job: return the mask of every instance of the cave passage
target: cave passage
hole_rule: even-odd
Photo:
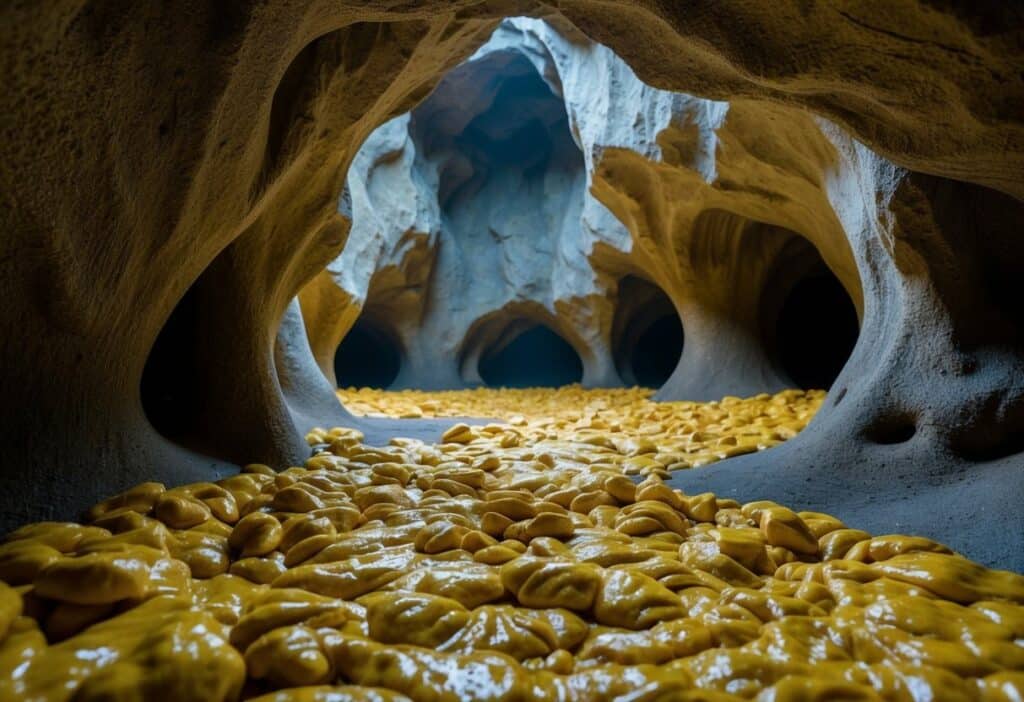
[[[829,389],[849,358],[860,334],[856,310],[849,296],[837,278],[823,267],[799,280],[785,297],[776,324],[776,350],[778,361],[786,374],[802,389]]]
[[[584,373],[580,357],[570,344],[545,325],[537,324],[520,333],[499,348],[484,353],[479,364],[479,374],[488,386],[516,388],[537,387],[557,387],[580,382]]]
[[[552,233],[557,219],[563,216],[563,198],[582,188],[583,156],[572,137],[565,106],[526,58],[514,52],[499,52],[455,69],[423,104],[412,111],[409,129],[421,159],[433,161],[438,168],[437,202],[446,219],[445,226],[459,241],[478,234],[478,218],[495,208],[517,215],[501,225],[523,238]]]
[[[619,375],[626,384],[654,388],[662,386],[672,374],[679,362],[684,344],[684,332],[682,323],[671,300],[661,288],[640,277],[629,275],[620,280],[618,286],[618,300],[612,334],[615,365]]]
[[[202,402],[199,375],[199,350],[203,346],[197,342],[199,312],[197,304],[197,291],[194,286],[186,294],[172,312],[153,345],[144,367],[140,385],[141,402],[147,417],[155,429],[164,436],[185,445],[195,444],[195,413],[191,409]]]
[[[394,382],[401,368],[401,350],[391,336],[372,323],[360,318],[344,338],[339,346],[334,359],[334,365],[338,387],[367,387],[381,389],[386,389]]]
[[[1024,2],[913,1],[896,3],[728,2],[318,2],[157,3],[81,0],[0,4],[0,64],[10,71],[1,94],[0,398],[0,687],[6,700],[438,700],[935,700],[1024,701],[1024,161]]]
[[[666,382],[679,362],[684,340],[683,328],[678,316],[672,312],[658,318],[641,332],[635,343],[631,363],[633,374],[637,384],[644,387],[657,388]]]

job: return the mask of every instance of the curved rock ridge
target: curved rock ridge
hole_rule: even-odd
[[[314,360],[294,298],[343,249],[349,222],[336,209],[351,159],[373,129],[421,103],[441,77],[474,53],[508,14],[545,16],[568,36],[571,25],[613,50],[650,86],[730,102],[714,157],[717,184],[777,182],[776,164],[745,174],[744,165],[772,164],[760,132],[741,128],[743,117],[761,127],[774,120],[793,157],[790,184],[806,207],[788,206],[777,222],[757,211],[775,201],[743,195],[751,210],[711,205],[727,188],[701,188],[708,203],[686,217],[717,208],[731,216],[704,217],[701,228],[730,230],[735,216],[809,237],[849,290],[856,268],[863,293],[861,338],[825,409],[805,433],[780,449],[685,476],[797,505],[824,495],[823,510],[839,500],[885,518],[888,500],[910,500],[920,522],[885,527],[928,532],[981,560],[1021,566],[1022,549],[1005,535],[1021,533],[1022,321],[1017,295],[1024,259],[1018,227],[1024,187],[1024,14],[1017,4],[908,2],[887,5],[790,2],[641,3],[565,0],[557,6],[493,0],[391,4],[305,0],[219,4],[137,4],[127,8],[97,0],[70,3],[9,2],[0,7],[0,56],[7,82],[1,93],[0,285],[5,301],[0,317],[1,521],[6,528],[33,519],[59,518],[144,478],[172,483],[212,479],[240,461],[299,463],[307,452],[300,437],[313,418],[326,425],[349,422]],[[658,164],[628,148],[605,150],[590,191],[635,233],[676,216],[676,203],[655,197],[689,181],[672,173],[671,162],[695,162],[692,132],[681,131]],[[682,257],[665,257],[666,274],[676,275]],[[965,520],[982,505],[991,517]],[[796,126],[818,127],[823,141]],[[731,151],[738,174],[724,167]],[[824,245],[843,241],[847,254]]]

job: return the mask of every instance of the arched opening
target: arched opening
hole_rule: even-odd
[[[845,290],[836,277],[826,269],[799,280],[785,298],[777,323],[778,352],[782,369],[801,388],[829,388],[839,374],[849,357],[858,338],[859,328],[856,310]]]
[[[385,389],[392,385],[401,370],[401,348],[394,338],[378,326],[364,317],[360,317],[343,339],[337,350],[334,360],[334,368],[339,387],[365,387]]]
[[[499,221],[502,232],[510,228],[520,236],[543,233],[534,231],[542,221],[563,217],[566,206],[579,207],[584,185],[582,179],[585,166],[583,156],[571,133],[565,106],[527,57],[518,51],[499,51],[459,66],[446,76],[427,99],[412,111],[409,129],[422,164],[432,163],[437,173],[437,202],[449,228],[457,240],[477,236],[480,220],[497,205],[517,216],[511,221]]]
[[[152,425],[160,434],[182,445],[194,444],[195,436],[196,408],[201,399],[198,351],[203,346],[196,337],[199,314],[196,289],[192,287],[183,297],[171,314],[155,341],[145,364],[140,385],[140,394],[144,412]]]
[[[776,365],[796,386],[806,389],[829,389],[851,355],[859,335],[859,321],[856,308],[844,286],[826,265],[815,247],[802,236],[795,235],[789,242],[781,264],[770,279],[765,297],[775,308],[765,312],[765,326],[766,343]]]
[[[618,304],[613,324],[613,354],[619,376],[628,384],[657,388],[666,382],[678,364],[684,344],[684,330],[680,319],[670,299],[660,288],[645,280],[635,276],[627,276],[618,283]]]
[[[482,354],[479,364],[479,375],[488,386],[516,388],[537,387],[557,387],[580,382],[583,374],[582,362],[576,350],[566,341],[546,325],[536,324],[503,339]]]
[[[657,388],[666,382],[677,365],[682,351],[683,341],[683,328],[677,314],[672,312],[656,319],[639,337],[634,348],[632,360],[632,369],[638,385],[646,387]]]

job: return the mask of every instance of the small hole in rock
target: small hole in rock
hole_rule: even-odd
[[[898,415],[893,417],[881,419],[877,421],[865,431],[865,438],[877,444],[886,445],[891,445],[905,443],[915,436],[917,429],[915,419],[905,415]]]

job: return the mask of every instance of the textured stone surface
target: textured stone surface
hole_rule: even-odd
[[[274,340],[294,296],[342,249],[348,224],[335,211],[348,163],[370,130],[417,104],[443,74],[479,47],[502,15],[553,13],[530,2],[347,3],[301,0],[262,3],[133,5],[83,0],[56,4],[12,2],[0,9],[0,44],[7,85],[0,98],[3,167],[0,171],[0,288],[4,295],[0,349],[3,521],[7,525],[68,512],[145,477],[174,483],[209,478],[231,461],[294,462],[302,458],[301,423],[327,402],[328,383],[297,376],[314,371],[300,340]],[[795,171],[837,210],[864,291],[864,334],[827,407],[800,439],[772,454],[781,470],[742,458],[708,472],[734,489],[816,496],[799,475],[812,472],[822,496],[864,506],[880,495],[915,501],[923,529],[962,549],[949,521],[984,504],[994,514],[969,535],[978,558],[1020,564],[1021,510],[1021,328],[1015,277],[1022,271],[1019,198],[1024,196],[1024,83],[1021,9],[1009,3],[604,2],[573,0],[559,3],[561,16],[615,51],[650,85],[731,102],[728,119],[779,120],[784,134],[799,119],[822,125],[801,108],[834,122],[893,164],[925,174],[899,181],[898,170],[838,133],[820,132],[836,152],[822,170],[800,171],[818,140],[794,128]],[[146,361],[163,328],[163,372],[178,367],[185,382],[164,384],[157,398],[141,392]],[[613,192],[635,182],[648,194],[667,176],[641,162],[636,177],[606,177]],[[739,127],[730,138],[762,161],[760,141],[745,144]],[[153,426],[157,415],[185,418],[184,426]],[[694,152],[685,132],[676,139],[682,159]],[[289,388],[319,388],[320,397],[297,397]],[[862,160],[851,179],[835,165]],[[910,441],[891,443],[906,434],[907,416],[918,429]],[[623,152],[619,165],[632,168],[634,156]]]
[[[402,365],[395,386],[441,389],[479,383],[479,358],[528,323],[546,324],[569,341],[583,360],[585,385],[618,384],[607,345],[611,310],[606,300],[609,279],[589,266],[588,258],[594,239],[587,222],[588,211],[598,211],[624,242],[629,240],[621,225],[592,200],[584,157],[570,130],[580,126],[569,118],[562,100],[540,76],[556,73],[558,67],[541,55],[535,67],[524,38],[542,39],[511,24],[503,26],[471,59],[447,75],[433,94],[410,114],[394,119],[373,133],[355,157],[340,208],[350,210],[353,226],[345,249],[303,296],[311,342],[322,369],[331,377],[334,349],[355,318],[353,306],[364,305],[363,319],[391,336],[402,351]],[[545,39],[566,43],[541,23],[533,23]]]
[[[617,287],[626,275],[636,276],[664,292],[682,319],[689,341],[677,370],[662,393],[664,398],[713,399],[729,394],[750,395],[791,385],[763,343],[762,323],[777,314],[782,294],[815,259],[813,242],[859,305],[860,283],[840,218],[825,189],[825,171],[858,169],[859,165],[843,160],[814,118],[783,108],[717,102],[650,88],[612,51],[533,19],[506,20],[470,60],[448,75],[422,106],[373,133],[355,158],[342,208],[351,210],[353,228],[345,251],[314,284],[307,305],[311,341],[321,366],[330,377],[333,350],[356,315],[350,304],[366,304],[365,320],[384,328],[402,350],[403,363],[394,387],[452,388],[480,382],[479,358],[528,323],[545,323],[569,341],[584,360],[583,385],[619,385],[622,381],[614,360],[618,317],[642,312]],[[837,134],[840,149],[850,142]]]

